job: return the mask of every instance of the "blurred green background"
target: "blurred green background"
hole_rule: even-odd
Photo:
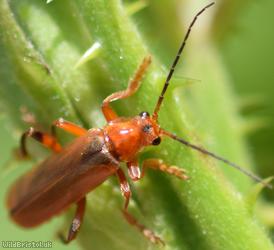
[[[245,8],[241,9],[231,24],[224,28],[228,29],[228,34],[221,34],[217,41],[225,63],[230,73],[231,80],[234,89],[237,94],[242,113],[250,123],[250,127],[247,127],[247,138],[251,152],[261,175],[265,176],[269,176],[273,175],[274,169],[274,156],[273,152],[274,146],[274,104],[273,100],[274,86],[274,52],[273,48],[274,40],[274,32],[271,31],[271,26],[274,22],[272,12],[274,5],[272,0],[258,2],[252,1],[247,1]]]
[[[254,160],[258,174],[265,177],[274,175],[274,57],[274,34],[273,30],[274,18],[273,12],[274,6],[274,1],[270,0],[252,1],[232,1],[226,0],[217,2],[219,10],[214,19],[211,35],[217,48],[223,63],[228,73],[232,87],[236,95],[239,109],[246,121],[243,129],[251,155]],[[10,184],[16,177],[31,167],[31,163],[20,164],[20,169],[16,168],[16,162],[10,169],[6,170],[7,164],[11,159],[13,149],[18,146],[19,131],[10,126],[8,113],[2,107],[0,125],[0,148],[1,156],[0,160],[2,171],[0,187],[0,240],[53,240],[56,228],[61,227],[63,218],[58,218],[36,229],[27,232],[10,222],[5,205],[5,194]],[[153,53],[158,53],[158,57],[168,64],[177,46],[171,46],[180,42],[181,32],[174,24],[181,17],[170,20],[164,17],[174,15],[169,8],[165,7],[166,1],[159,3],[147,0],[144,8],[134,15],[133,19],[141,30],[148,41],[152,37],[148,43],[151,48],[155,44]],[[54,249],[71,249],[80,248],[75,241],[68,247],[54,241]],[[169,34],[161,33],[161,25],[167,26],[171,25]],[[162,20],[161,24],[154,15],[155,5],[162,10],[156,12],[163,15],[157,17]],[[265,192],[265,196],[270,202],[274,201],[273,192]],[[188,5],[188,1],[177,1],[181,9]],[[194,32],[202,32],[198,23]],[[161,44],[167,44],[167,51],[162,50]],[[170,44],[167,39],[178,39]],[[56,0],[47,6],[53,8]],[[187,46],[191,48],[191,39]],[[0,88],[6,83],[0,82]],[[207,1],[200,1],[202,6]],[[187,76],[195,79],[195,75]],[[192,13],[186,16],[190,17],[194,15]],[[127,1],[128,4],[136,1]],[[177,10],[176,16],[181,12]]]

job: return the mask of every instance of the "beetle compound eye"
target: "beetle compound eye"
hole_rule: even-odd
[[[151,130],[151,126],[150,125],[146,125],[143,127],[143,131],[147,133],[149,133]]]
[[[146,118],[150,116],[148,112],[142,112],[138,115],[142,118]]]
[[[161,143],[161,139],[162,138],[158,137],[152,141],[152,145],[159,145]]]

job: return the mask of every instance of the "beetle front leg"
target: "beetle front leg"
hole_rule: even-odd
[[[145,174],[145,172],[147,168],[151,168],[155,170],[157,170],[173,175],[182,180],[187,180],[189,177],[184,173],[187,172],[183,169],[176,166],[169,166],[159,159],[148,159],[144,161],[142,166],[141,179]]]
[[[144,58],[142,63],[141,63],[134,76],[130,81],[126,90],[116,92],[104,99],[102,106],[102,111],[105,117],[105,118],[108,122],[118,117],[116,113],[110,106],[110,102],[117,100],[126,98],[132,95],[137,91],[140,86],[140,83],[142,78],[151,62],[151,58],[152,57],[148,56]]]
[[[28,153],[26,147],[26,140],[29,136],[30,137],[34,139],[55,152],[60,152],[61,150],[61,145],[60,145],[55,137],[46,133],[44,133],[34,129],[33,127],[30,127],[29,130],[28,130],[22,134],[20,142],[20,148],[21,156],[26,157],[28,156]]]
[[[76,203],[77,207],[74,218],[71,225],[67,238],[65,239],[63,235],[59,233],[59,237],[63,243],[67,244],[75,238],[79,230],[82,223],[85,211],[86,203],[86,196]]]
[[[130,224],[138,228],[139,231],[147,238],[153,243],[160,243],[163,245],[164,245],[164,241],[159,237],[155,235],[152,231],[148,229],[143,225],[138,222],[127,210],[128,210],[128,206],[131,195],[131,192],[129,184],[126,179],[124,172],[123,173],[122,169],[118,169],[117,174],[119,180],[121,192],[125,198],[125,203],[124,207],[122,211],[125,218],[128,222]]]

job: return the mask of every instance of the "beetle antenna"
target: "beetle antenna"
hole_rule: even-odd
[[[170,80],[172,77],[176,66],[181,56],[183,51],[186,44],[186,42],[190,34],[192,28],[198,18],[204,11],[216,3],[212,2],[206,6],[201,10],[197,13],[192,21],[189,26],[186,34],[177,53],[175,60],[174,60],[167,77],[163,88],[158,100],[157,104],[154,110],[153,117],[156,121],[157,120],[160,107],[164,98],[165,93],[169,85]]]
[[[211,156],[211,157],[223,162],[232,167],[238,170],[244,174],[257,182],[258,182],[271,189],[273,188],[272,185],[268,184],[269,183],[264,182],[264,180],[250,172],[245,169],[226,159],[217,155],[202,148],[198,146],[194,145],[183,139],[178,137],[174,134],[171,133],[164,130],[161,130],[161,133],[179,142],[184,145],[193,149],[200,152],[200,153]]]

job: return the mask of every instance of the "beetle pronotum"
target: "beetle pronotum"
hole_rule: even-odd
[[[83,220],[86,201],[85,195],[115,173],[120,183],[120,188],[125,200],[123,211],[124,216],[129,223],[135,226],[153,243],[164,242],[151,231],[137,221],[127,210],[131,194],[130,187],[123,171],[119,166],[120,162],[126,162],[129,176],[134,181],[141,179],[144,175],[146,168],[151,168],[165,172],[185,180],[187,176],[182,168],[167,165],[158,159],[148,159],[144,161],[141,170],[138,164],[137,153],[147,146],[160,144],[161,137],[165,136],[173,139],[191,148],[225,163],[239,170],[255,180],[261,182],[260,178],[250,173],[233,163],[206,150],[192,144],[161,128],[158,123],[158,114],[172,75],[181,55],[192,28],[197,19],[207,8],[211,7],[215,3],[211,3],[197,13],[189,27],[170,70],[152,116],[147,112],[143,112],[132,118],[119,117],[110,106],[110,102],[131,96],[138,90],[142,78],[151,62],[151,56],[145,57],[126,89],[112,94],[103,101],[102,111],[108,123],[101,129],[91,129],[87,130],[60,118],[53,123],[51,134],[44,133],[31,128],[21,136],[21,151],[24,156],[28,155],[25,144],[27,138],[31,137],[53,150],[54,154],[17,180],[11,188],[7,197],[7,205],[12,219],[18,224],[24,227],[35,227],[63,211],[74,202],[77,206],[76,212],[67,237],[64,241],[68,243],[75,238]],[[55,135],[55,127],[60,128],[78,137],[70,144],[62,149]]]

